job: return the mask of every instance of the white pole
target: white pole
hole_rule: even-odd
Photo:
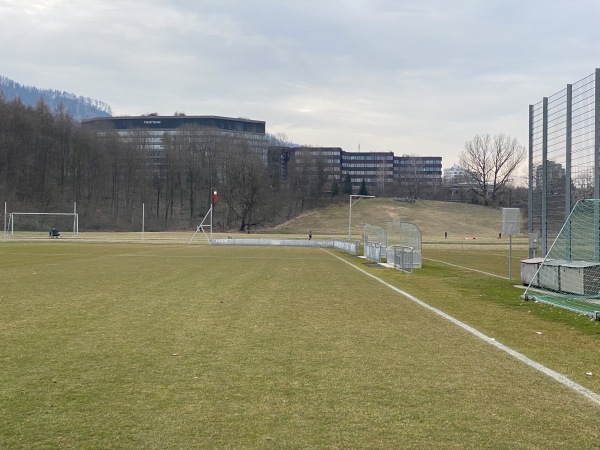
[[[352,195],[350,195],[350,201],[349,216],[349,220],[348,235],[348,239],[351,240],[351,226],[352,208]]]
[[[6,240],[7,232],[7,202],[5,202],[4,213],[4,240]]]
[[[144,238],[145,222],[145,203],[143,203],[142,206],[142,242],[144,242]]]
[[[510,234],[509,237],[509,265],[508,263],[509,271],[509,280],[513,279],[512,278],[512,234]]]
[[[76,202],[74,202],[74,216],[73,233],[73,237],[76,237],[78,234],[78,218],[76,210]]]
[[[359,201],[362,198],[374,198],[375,196],[368,195],[352,194],[350,196],[349,221],[349,224],[348,239],[351,240],[351,227],[352,207],[352,199],[354,198],[356,199],[355,203]]]

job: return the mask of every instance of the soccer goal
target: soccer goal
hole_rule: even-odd
[[[525,300],[534,300],[547,303],[600,319],[600,200],[594,199],[584,199],[577,202],[547,254],[530,282],[524,296]]]
[[[5,231],[5,236],[9,237],[30,238],[57,238],[70,236],[74,238],[78,236],[78,230],[79,226],[77,213],[61,213],[11,212],[8,217],[8,222]]]

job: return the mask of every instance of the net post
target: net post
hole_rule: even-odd
[[[74,202],[73,221],[73,238],[77,237],[78,235],[78,216],[76,206],[76,202]]]

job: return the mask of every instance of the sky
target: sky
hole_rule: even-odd
[[[266,121],[266,131],[302,145],[340,147],[346,151],[392,151],[397,155],[442,156],[444,169],[456,164],[465,144],[478,134],[509,135],[528,147],[528,107],[592,73],[600,64],[600,2],[593,0],[99,0],[0,0],[0,74],[24,85],[64,91],[106,102],[115,115],[175,114],[239,117]]]

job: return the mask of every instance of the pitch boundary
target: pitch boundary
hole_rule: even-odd
[[[600,405],[600,395],[571,380],[567,377],[531,359],[519,352],[505,345],[498,342],[493,338],[488,336],[474,328],[461,321],[426,303],[412,295],[398,288],[327,250],[323,249],[326,252],[355,269],[421,306],[440,316],[507,354],[560,383],[566,387],[584,396],[598,405]]]

